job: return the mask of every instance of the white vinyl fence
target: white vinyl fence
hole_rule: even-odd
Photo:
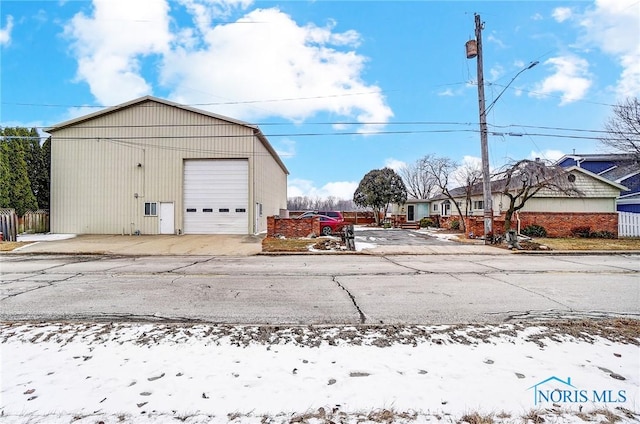
[[[618,237],[640,237],[640,213],[622,212],[618,212],[619,216],[618,223]]]

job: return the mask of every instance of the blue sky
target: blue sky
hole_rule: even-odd
[[[595,153],[605,151],[596,140],[615,103],[627,97],[640,95],[640,0],[553,1],[321,1],[178,0],[0,1],[0,126],[44,127],[145,95],[153,95],[259,125],[290,169],[289,195],[350,198],[362,177],[370,170],[390,166],[396,169],[429,154],[449,157],[461,163],[480,161],[476,59],[466,59],[464,44],[474,37],[474,13],[480,14],[483,22],[484,69],[487,106],[502,92],[488,114],[490,165],[495,169],[514,159],[539,157],[552,160],[569,153]],[[540,63],[513,78],[535,60]]]

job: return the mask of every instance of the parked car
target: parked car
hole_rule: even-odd
[[[321,234],[327,236],[337,232],[341,231],[344,225],[344,219],[341,212],[335,211],[309,211],[304,213],[297,217],[298,219],[320,217]]]

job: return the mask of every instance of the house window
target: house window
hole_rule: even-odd
[[[432,208],[434,212],[437,212],[438,210],[438,204],[434,203],[433,206],[433,208]]]
[[[244,208],[237,208],[235,209],[236,213],[245,213],[246,211],[246,209]]]
[[[203,208],[203,212],[208,213],[212,213],[213,211],[213,209],[211,208]]]
[[[221,213],[228,213],[229,211],[229,209],[227,208],[220,208],[219,211]]]
[[[473,209],[478,210],[484,209],[484,201],[473,201]]]
[[[155,202],[145,202],[144,207],[144,215],[147,216],[157,216],[157,203]]]

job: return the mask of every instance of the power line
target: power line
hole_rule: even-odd
[[[270,103],[305,100],[313,100],[327,98],[332,98],[347,97],[387,93],[398,90],[385,91],[381,90],[374,90],[366,92],[346,93],[317,96],[273,99],[238,101],[215,102],[201,103],[196,103],[184,104],[184,106],[205,106],[228,105],[252,104],[261,103]],[[109,106],[105,105],[80,105],[58,104],[45,104],[31,103],[9,102],[0,102],[0,104],[6,105],[19,106],[44,107],[62,107],[69,108],[73,107],[82,108],[113,108],[121,105],[113,105]],[[160,107],[164,105],[144,105],[144,107]]]
[[[473,127],[477,126],[476,122],[421,121],[387,122],[378,121],[364,122],[347,122],[338,121],[334,122],[308,122],[303,125],[310,126],[314,125],[321,126],[347,125],[360,126],[375,126],[379,125],[390,126],[400,126],[413,125],[436,126],[434,125]],[[238,124],[232,123],[198,123],[196,124],[145,124],[123,125],[116,124],[112,125],[83,126],[82,130],[93,129],[118,129],[122,128],[133,129],[138,128],[142,129],[161,128],[211,128],[227,126],[235,126]],[[517,124],[495,124],[487,123],[488,127],[501,129],[514,128],[523,128],[584,133],[607,134],[610,132],[603,130],[541,126]],[[336,131],[329,133],[312,133],[320,135],[359,134],[394,133],[398,131],[356,132],[343,132]],[[250,124],[261,127],[290,126],[294,124],[286,123],[260,123],[256,124]],[[28,128],[33,128],[43,130],[52,126],[34,126]],[[402,131],[405,132],[430,132],[425,130]],[[272,136],[285,136],[289,134],[272,134]],[[467,131],[465,130],[444,130],[445,131]],[[0,127],[0,130],[14,127]],[[441,130],[429,130],[437,132]],[[296,135],[294,132],[289,135]]]
[[[362,135],[366,136],[379,135],[420,134],[442,134],[465,133],[479,133],[480,131],[476,129],[452,129],[450,130],[422,130],[388,131],[352,132],[330,133],[314,132],[300,133],[283,133],[265,134],[266,138],[273,137],[328,137]],[[98,140],[162,140],[207,139],[222,139],[243,138],[252,137],[252,135],[169,135],[167,136],[128,136],[115,138],[107,136],[97,136],[93,137],[89,136],[56,136],[55,139],[60,140],[84,140],[89,141]],[[502,137],[547,137],[559,139],[577,139],[598,141],[602,139],[602,136],[534,132],[524,132],[520,133],[510,132],[506,132],[488,131],[488,135]],[[0,136],[1,139],[38,139],[49,138],[44,136]],[[620,138],[621,141],[625,139]]]

